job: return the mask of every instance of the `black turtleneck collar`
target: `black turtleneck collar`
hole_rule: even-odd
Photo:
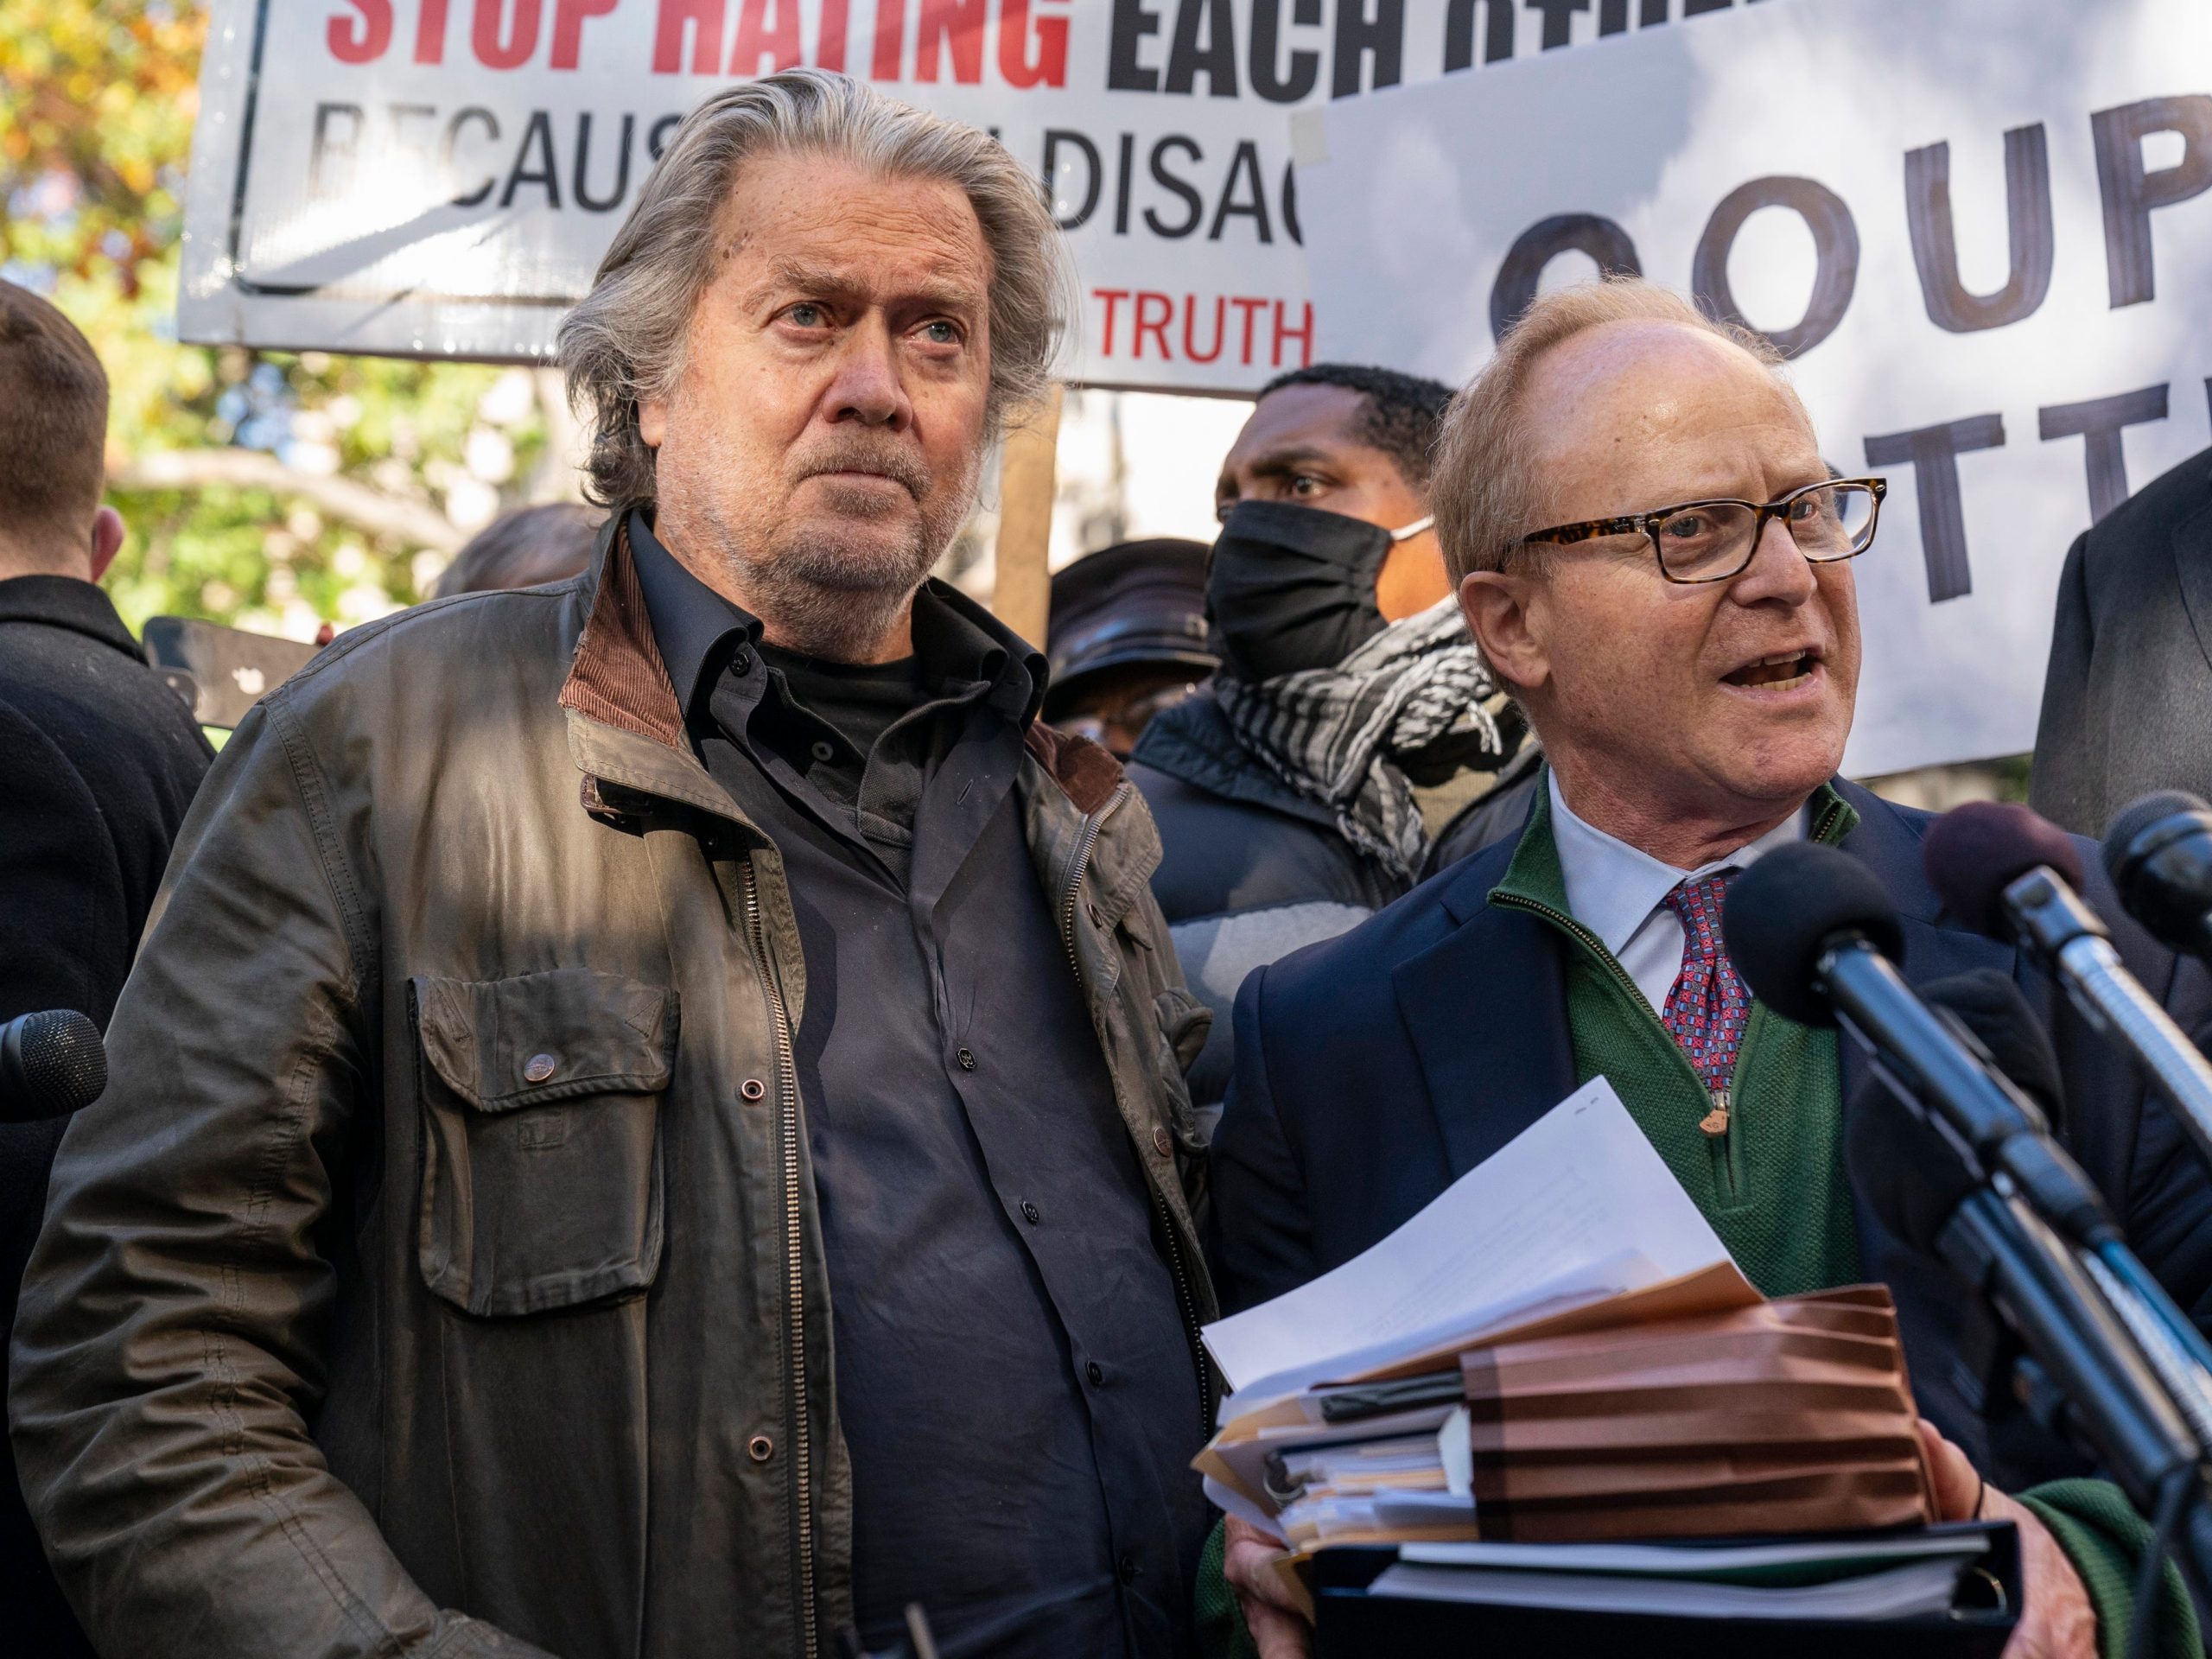
[[[631,554],[658,647],[687,718],[702,706],[730,656],[741,647],[760,645],[763,626],[759,619],[700,581],[656,538],[645,507],[629,511],[628,534]],[[950,586],[931,579],[916,594],[911,626],[924,683],[937,696],[988,685],[990,703],[1024,728],[1042,703],[1046,677],[1046,658],[985,610]]]

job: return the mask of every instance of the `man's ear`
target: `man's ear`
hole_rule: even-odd
[[[637,418],[640,439],[650,448],[657,449],[661,446],[666,433],[667,410],[666,399],[660,397],[645,397],[639,400]]]
[[[113,506],[103,505],[97,511],[92,523],[90,542],[91,580],[96,583],[102,580],[120,548],[124,534],[124,525],[121,515]]]
[[[1484,658],[1506,690],[1518,696],[1540,688],[1549,677],[1548,658],[1530,610],[1539,596],[1539,580],[1529,573],[1476,570],[1465,575],[1456,594],[1464,619]]]

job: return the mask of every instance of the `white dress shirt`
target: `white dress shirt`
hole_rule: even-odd
[[[1564,801],[1555,772],[1548,769],[1551,824],[1571,914],[1605,945],[1656,1013],[1663,1013],[1666,999],[1681,970],[1685,948],[1684,927],[1663,900],[1681,880],[1720,871],[1747,868],[1768,850],[1806,836],[1808,809],[1803,806],[1764,836],[1694,872],[1676,868],[1589,824],[1574,814]]]

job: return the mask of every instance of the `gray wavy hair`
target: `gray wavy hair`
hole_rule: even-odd
[[[1042,187],[987,132],[902,104],[841,73],[800,68],[728,88],[699,105],[680,124],[599,265],[590,290],[561,324],[556,347],[571,404],[588,423],[586,495],[606,506],[655,498],[655,453],[639,436],[639,399],[668,395],[681,376],[692,313],[718,268],[725,240],[715,232],[742,162],[762,155],[816,154],[850,162],[880,175],[945,182],[962,188],[976,213],[991,258],[988,424],[995,435],[1009,412],[1044,392],[1072,315],[1073,281],[1063,238],[1050,213]]]

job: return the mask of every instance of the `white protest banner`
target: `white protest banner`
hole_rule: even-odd
[[[1859,774],[2024,751],[2033,742],[2059,568],[2069,543],[2094,516],[2206,444],[2212,358],[2212,6],[2187,0],[1774,0],[1697,28],[1656,31],[1483,74],[1354,100],[1298,117],[1300,200],[1321,354],[1463,380],[1489,356],[1495,329],[1543,286],[1588,277],[1597,262],[1704,296],[1782,343],[1834,466],[1891,480],[1878,543],[1855,570],[1866,645],[1858,721],[1846,765]]]
[[[1076,251],[1083,300],[1075,378],[1096,385],[1245,392],[1313,357],[1286,116],[1289,109],[1730,8],[1731,0],[215,0],[190,188],[181,326],[187,339],[265,346],[528,359],[543,354],[681,114],[728,81],[801,64],[846,70],[901,99],[993,130],[1046,181]]]

